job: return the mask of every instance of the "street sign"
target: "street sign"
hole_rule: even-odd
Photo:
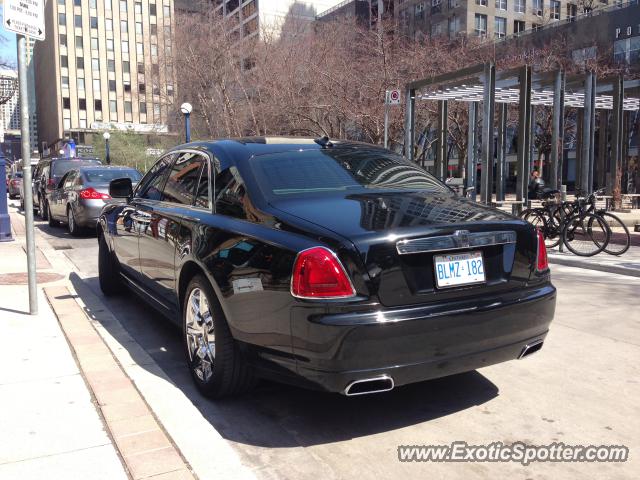
[[[391,90],[387,90],[386,92],[386,96],[387,104],[392,105],[399,105],[401,102],[401,94],[399,89],[395,89]]]
[[[33,38],[37,40],[45,40],[45,29],[44,6],[45,0],[4,0],[4,26],[7,30]]]

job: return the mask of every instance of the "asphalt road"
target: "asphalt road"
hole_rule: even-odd
[[[380,395],[348,398],[338,395],[325,394],[264,382],[256,391],[239,398],[213,402],[198,395],[185,368],[179,332],[132,295],[112,299],[102,298],[97,281],[97,242],[94,236],[71,238],[66,230],[38,222],[38,227],[55,249],[63,250],[95,292],[112,311],[129,333],[155,360],[215,428],[238,452],[243,462],[251,467],[258,478],[322,479],[343,478],[504,478],[636,478],[640,467],[640,374],[640,279],[562,266],[552,266],[553,280],[558,289],[557,314],[542,351],[522,361],[513,361],[469,373],[405,387]],[[632,452],[627,463],[537,463],[526,467],[516,463],[407,463],[398,461],[397,446],[446,444],[460,440],[476,445],[496,442],[542,444],[557,442],[580,445],[627,445]]]

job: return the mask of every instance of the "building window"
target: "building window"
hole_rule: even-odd
[[[104,0],[104,6],[105,10],[112,10],[112,0]]]
[[[146,114],[147,112],[147,107],[146,102],[140,102],[139,105],[139,110],[141,114]]]
[[[58,22],[60,26],[65,26],[66,24],[66,15],[63,13],[59,13],[58,16]]]
[[[94,50],[98,50],[98,39],[96,38],[91,38],[91,49]]]
[[[77,57],[76,60],[76,68],[79,69],[84,69],[84,58],[82,57]]]
[[[164,5],[163,10],[163,16],[166,18],[170,18],[171,14],[171,10],[169,5]]]
[[[424,18],[424,12],[425,6],[424,2],[420,2],[415,5],[415,18],[420,20]]]
[[[131,114],[132,112],[132,102],[128,101],[126,101],[124,102],[125,114]]]
[[[86,110],[86,99],[82,98],[80,99],[79,100],[79,110]]]
[[[525,31],[525,25],[526,25],[524,21],[515,20],[514,23],[514,29],[513,27],[514,34],[518,35]]]
[[[495,17],[494,30],[494,36],[497,38],[504,38],[506,35],[506,31],[507,19],[503,17]]]
[[[125,20],[121,20],[120,25],[120,29],[121,33],[125,33],[126,34],[128,30],[128,22]]]
[[[138,90],[140,94],[144,94],[146,91],[146,85],[143,83],[139,83]]]
[[[526,0],[515,0],[514,9],[515,13],[522,13],[522,14],[526,13]]]
[[[82,28],[82,16],[80,15],[75,15],[74,18],[74,24],[76,28]]]
[[[66,55],[62,55],[61,58],[61,68],[68,68],[68,58]]]
[[[66,34],[59,34],[59,40],[60,46],[67,46],[67,38]]]
[[[550,11],[551,11],[550,15],[551,19],[558,20],[560,19],[561,6],[561,2],[558,0],[551,0],[550,5]]]
[[[74,0],[74,6],[76,6],[80,7],[82,4],[81,0]]]
[[[143,26],[141,22],[136,22],[135,25],[135,30],[136,34],[141,35],[143,34]]]
[[[122,66],[123,64],[123,73],[128,74],[130,73],[130,62],[128,61],[123,61]]]
[[[84,78],[78,78],[77,81],[77,87],[78,91],[84,91],[85,89],[85,82]]]
[[[487,15],[481,14],[475,14],[475,34],[478,36],[485,36],[487,31]]]
[[[143,43],[136,43],[136,52],[139,57],[143,57],[144,55]]]
[[[100,100],[94,100],[94,110],[99,111],[103,110],[102,109],[102,101]]]
[[[90,6],[90,8],[95,9],[97,8],[97,0],[90,0],[89,4]]]
[[[577,5],[569,3],[568,5],[567,3],[567,18],[571,21],[575,20],[575,19],[577,15]]]
[[[157,15],[157,11],[156,6],[154,3],[151,3],[149,6],[149,13],[151,16],[155,16]]]
[[[507,10],[507,0],[495,0],[495,8],[498,10]]]
[[[475,0],[476,5],[485,6],[487,6],[487,0]],[[477,18],[477,15],[476,16]]]
[[[108,71],[111,72],[115,72],[115,60],[111,59],[108,59]]]
[[[533,0],[533,14],[537,16],[542,17],[544,13],[543,0]]]
[[[63,97],[63,108],[66,109],[70,109],[70,98],[68,97]]]
[[[117,113],[117,103],[115,100],[111,100],[109,101],[110,111],[112,113]]]
[[[157,24],[150,24],[150,31],[151,35],[157,35]]]
[[[92,64],[92,70],[95,72],[99,72],[99,59],[93,57],[91,62]]]
[[[113,39],[108,39],[106,40],[107,50],[110,51],[114,51],[114,44]]]
[[[109,91],[114,92],[116,91],[116,81],[114,80],[109,80]]]
[[[83,48],[83,37],[81,36],[76,36],[75,42],[76,44],[76,48]]]
[[[69,77],[67,76],[62,76],[61,79],[62,88],[69,88]]]
[[[144,64],[140,63],[138,63],[137,66],[137,70],[138,74],[140,74],[144,75],[145,73],[145,68]]]
[[[90,28],[93,29],[97,29],[98,27],[98,21],[97,17],[93,16],[91,16],[90,19]]]
[[[105,23],[105,27],[106,31],[113,31],[113,20],[111,19],[106,19]]]
[[[93,92],[99,94],[101,90],[101,86],[100,81],[99,79],[94,79],[93,82]]]
[[[454,15],[448,19],[448,32],[450,37],[452,37],[456,35],[459,30],[459,19],[460,18],[455,15]]]
[[[121,46],[122,44],[122,53],[129,53],[129,42],[127,41],[122,41]]]
[[[126,13],[127,11],[127,1],[125,0],[120,0],[120,12]]]

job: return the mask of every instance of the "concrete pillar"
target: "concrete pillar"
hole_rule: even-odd
[[[528,171],[530,152],[530,148],[531,114],[530,110],[531,106],[531,67],[525,66],[520,70],[519,81],[520,92],[519,99],[519,114],[518,137],[517,165],[516,170],[517,177],[516,194],[516,200],[526,202],[528,197],[527,193],[529,171]]]
[[[487,205],[492,201],[493,181],[494,149],[494,134],[495,90],[495,65],[490,62],[485,65],[484,78],[484,82],[482,134],[482,141],[481,160],[482,164],[481,177],[481,201]]]

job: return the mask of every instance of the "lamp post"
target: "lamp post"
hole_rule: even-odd
[[[110,133],[108,132],[103,132],[103,137],[105,140],[106,162],[109,166],[111,162],[110,157],[110,142],[109,144],[110,137]]]
[[[0,142],[0,242],[9,241],[13,240],[11,229],[11,223],[8,211],[7,192],[5,179],[6,177],[6,160],[2,150],[1,144],[4,140],[4,137]],[[17,86],[17,82],[15,78],[9,77],[0,77],[0,105],[8,102],[14,94]],[[22,157],[29,155],[29,152],[23,152]],[[4,136],[4,126],[2,126],[2,136]]]
[[[193,107],[190,103],[185,102],[181,105],[180,110],[184,114],[185,118],[185,140],[187,144],[191,141],[190,122],[190,115],[192,111]]]

